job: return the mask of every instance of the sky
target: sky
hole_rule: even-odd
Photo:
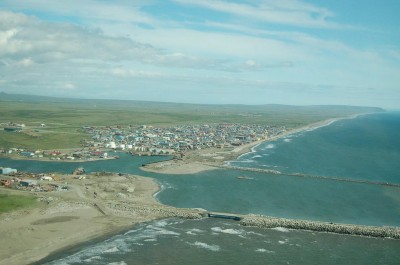
[[[109,0],[0,0],[0,92],[78,98],[122,99],[154,101],[217,104],[356,105],[400,109],[400,0],[331,1],[315,0],[229,0]]]

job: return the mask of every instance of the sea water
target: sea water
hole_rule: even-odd
[[[362,183],[344,182],[328,179],[302,178],[284,175],[277,175],[254,172],[233,170],[214,170],[191,175],[154,175],[167,189],[159,194],[159,199],[164,203],[180,207],[197,207],[214,211],[262,214],[272,216],[354,224],[400,226],[400,188]],[[400,183],[400,113],[381,113],[363,116],[353,119],[338,121],[324,127],[291,135],[273,142],[266,142],[255,148],[252,152],[242,156],[236,161],[231,162],[232,165],[244,167],[273,169],[288,173],[301,173],[309,175],[396,183]]]
[[[100,161],[79,163],[24,161],[0,159],[0,165],[14,167],[21,171],[44,172],[62,172],[69,173],[78,166],[82,166],[88,171],[107,171],[145,175],[155,178],[165,189],[156,196],[163,203],[178,207],[194,207],[223,212],[264,214],[272,216],[357,224],[400,226],[400,188],[360,183],[345,182],[323,179],[302,178],[236,170],[213,170],[190,175],[167,175],[144,172],[139,169],[139,165],[159,159],[152,157],[132,157],[122,153],[119,160]],[[186,264],[193,259],[200,262],[196,264],[213,263],[235,263],[231,259],[232,255],[241,264],[260,264],[264,263],[305,264],[338,263],[344,260],[360,264],[394,264],[394,260],[399,257],[393,249],[400,249],[399,241],[346,236],[292,231],[288,233],[272,230],[256,230],[265,237],[272,238],[273,246],[262,245],[269,239],[249,235],[253,228],[240,227],[237,223],[230,223],[212,220],[194,222],[190,221],[175,221],[179,224],[167,224],[167,230],[177,234],[161,235],[153,245],[151,240],[142,242],[140,231],[144,227],[158,225],[154,223],[141,225],[125,236],[134,242],[121,252],[121,247],[110,247],[103,263],[99,263],[103,256],[98,254],[90,255],[85,261],[79,258],[78,263],[107,264],[114,262],[123,262],[119,264],[144,264]],[[400,183],[400,140],[399,136],[400,122],[400,113],[381,113],[359,117],[355,119],[338,121],[324,127],[291,135],[275,141],[261,144],[249,153],[230,163],[235,166],[272,169],[287,173],[298,173],[329,176],[343,178]],[[175,231],[176,226],[207,231],[203,234],[197,232],[197,236],[206,235],[193,241],[181,238],[194,235]],[[241,235],[245,237],[216,231],[218,226],[223,231],[243,231]],[[287,235],[295,237],[298,243],[285,244],[286,240],[295,240]],[[237,258],[235,253],[242,253],[244,259]],[[84,253],[92,251],[85,248],[79,252]],[[200,259],[204,254],[206,260]],[[275,236],[282,237],[279,241]]]
[[[243,155],[236,161],[231,161],[232,165],[236,166],[277,170],[286,173],[303,173],[313,175],[322,175],[343,178],[359,179],[400,183],[400,112],[389,112],[362,116],[349,120],[340,120],[323,127],[289,135],[276,141],[263,143],[253,148],[253,152]]]
[[[325,233],[315,233],[307,231],[300,231],[277,228],[268,230],[241,226],[235,221],[225,221],[213,219],[191,220],[168,219],[138,225],[133,229],[104,241],[89,245],[80,249],[72,254],[66,253],[45,264],[50,265],[99,264],[128,265],[143,264],[178,265],[228,264],[237,265],[248,264],[340,264],[397,264],[400,257],[399,244],[397,240],[351,236]]]

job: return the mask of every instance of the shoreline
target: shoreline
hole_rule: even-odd
[[[161,204],[153,195],[160,191],[160,185],[151,178],[134,175],[120,176],[116,174],[99,175],[91,174],[84,180],[76,180],[69,177],[68,182],[71,190],[62,192],[30,193],[40,201],[36,207],[0,214],[0,246],[0,264],[39,264],[42,260],[67,250],[71,251],[86,243],[111,237],[129,229],[140,223],[172,217],[191,218],[201,218],[201,211],[193,209],[181,209]],[[4,188],[0,188],[0,194],[20,194],[20,192]]]
[[[224,151],[224,149],[211,148],[207,149],[192,151],[188,154],[189,158],[185,158],[181,160],[164,161],[143,165],[140,169],[144,171],[162,174],[194,174],[209,170],[213,170],[225,165],[229,165],[231,161],[235,160],[244,155],[255,152],[255,148],[262,144],[278,140],[293,134],[301,133],[302,132],[315,130],[332,124],[341,120],[354,119],[360,116],[371,114],[369,113],[363,113],[361,114],[355,114],[344,117],[333,118],[321,121],[300,127],[288,130],[280,134],[267,139],[263,139],[247,144],[236,147],[228,151]]]
[[[0,154],[0,158],[5,158],[13,160],[32,161],[51,162],[58,162],[75,163],[80,164],[78,163],[91,162],[107,160],[112,160],[119,159],[114,157],[104,158],[97,158],[84,160],[80,159],[74,160],[55,160],[47,158],[33,158],[21,156],[10,155],[4,154]]]
[[[107,198],[111,196],[99,193],[100,202],[88,197],[97,190],[90,185],[93,179],[88,178],[89,191],[87,195],[82,187],[75,188],[74,192],[81,199],[87,199],[86,203],[80,204],[70,198],[65,198],[57,203],[46,206],[38,210],[23,210],[21,214],[13,217],[13,213],[0,215],[0,231],[2,235],[0,244],[4,246],[9,244],[13,245],[14,256],[3,258],[7,253],[0,252],[0,264],[27,264],[25,263],[40,264],[44,261],[48,261],[52,258],[65,251],[72,251],[85,245],[111,237],[131,229],[140,223],[172,217],[191,218],[201,218],[204,212],[193,209],[181,209],[161,204],[156,197],[158,193],[162,192],[162,185],[153,179],[134,175],[128,175],[136,180],[143,181],[150,185],[141,192],[136,199],[128,197],[135,204],[126,203],[126,197],[120,196],[119,200],[111,201]],[[361,115],[354,115],[347,117],[327,120],[290,130],[279,135],[235,148],[230,153],[234,155],[254,152],[253,148],[263,143],[277,140],[292,134],[329,125],[339,120],[355,118]],[[147,171],[167,174],[191,174],[213,169],[217,167],[194,161],[182,161],[172,169],[176,173],[171,173],[171,167],[167,170],[153,171],[145,167]],[[53,224],[60,226],[60,222],[54,222],[58,216],[65,219],[64,223],[67,228],[59,230],[60,234],[69,235],[74,232],[69,230],[68,227],[78,226],[82,229],[77,230],[73,236],[66,237],[54,236],[54,232],[48,232],[56,229]],[[78,204],[78,209],[53,213],[45,213],[65,200],[72,205]],[[37,226],[47,226],[47,237],[38,238],[47,242],[41,242],[37,246],[30,237],[34,234],[38,235],[44,231]],[[6,238],[8,230],[17,227],[24,229],[23,230]],[[25,252],[18,242],[21,238],[27,239]],[[14,227],[1,227],[2,222],[8,226],[10,220]],[[118,196],[119,193],[104,190],[105,193],[112,193],[112,196]],[[228,162],[224,160],[215,162],[215,166],[219,163],[224,164]],[[136,184],[132,193],[136,195]],[[19,218],[26,220],[18,223]],[[99,209],[107,213],[104,216]],[[35,249],[30,249],[32,245],[35,245]],[[52,192],[45,195],[53,196]],[[31,211],[26,217],[26,211]],[[48,223],[40,221],[47,219]],[[11,215],[9,219],[4,215]],[[127,187],[127,196],[130,193]],[[12,221],[17,220],[17,225]],[[166,163],[170,161],[152,164]],[[80,196],[83,191],[84,197]],[[34,219],[30,218],[33,213]],[[79,219],[70,218],[75,216]],[[113,177],[118,178],[114,173]],[[96,207],[92,206],[94,202]],[[79,184],[85,183],[81,181]]]

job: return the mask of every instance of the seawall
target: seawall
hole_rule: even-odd
[[[341,234],[355,235],[373,237],[400,239],[400,228],[396,227],[382,227],[358,225],[346,224],[340,224],[324,222],[315,221],[299,220],[282,218],[278,218],[266,216],[258,215],[246,215],[241,218],[240,224],[244,226],[252,226],[262,228],[272,228],[281,227],[290,229],[305,230],[320,232],[327,232]]]

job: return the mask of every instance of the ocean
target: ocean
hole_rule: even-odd
[[[400,183],[400,137],[400,112],[389,112],[361,116],[354,119],[341,120],[323,127],[290,135],[273,142],[262,143],[250,152],[229,163],[233,166],[278,170],[284,174],[279,175],[248,171],[226,169],[212,170],[190,175],[165,175],[141,171],[138,166],[162,158],[152,157],[137,157],[121,154],[119,160],[88,162],[81,164],[87,171],[108,171],[137,174],[155,178],[164,188],[156,197],[163,203],[178,207],[203,208],[212,211],[262,214],[271,216],[344,223],[386,226],[400,226],[400,188],[366,183],[346,182],[336,180],[295,177],[289,174],[298,173],[315,176],[326,176],[339,179],[362,180],[379,182]],[[291,231],[283,229],[265,230],[240,226],[234,222],[207,219],[197,221],[169,219],[138,225],[125,233],[101,242],[93,242],[72,253],[65,253],[49,264],[259,264],[335,264],[339,263],[362,264],[397,264],[400,257],[400,241],[300,231]],[[70,172],[78,166],[73,163],[26,161],[0,159],[0,165],[14,167],[21,171],[44,172]]]
[[[71,254],[65,255],[45,264],[50,265],[106,264],[111,265],[123,265],[150,264],[171,265],[190,264],[194,265],[213,264],[245,264],[249,265],[270,264],[372,264],[398,264],[400,256],[399,249],[399,242],[395,240],[370,238],[323,233],[314,233],[306,231],[297,231],[280,228],[267,230],[248,227],[242,227],[233,221],[228,222],[214,219],[192,220],[166,219],[138,225],[123,234],[117,235],[107,240],[86,246]]]

